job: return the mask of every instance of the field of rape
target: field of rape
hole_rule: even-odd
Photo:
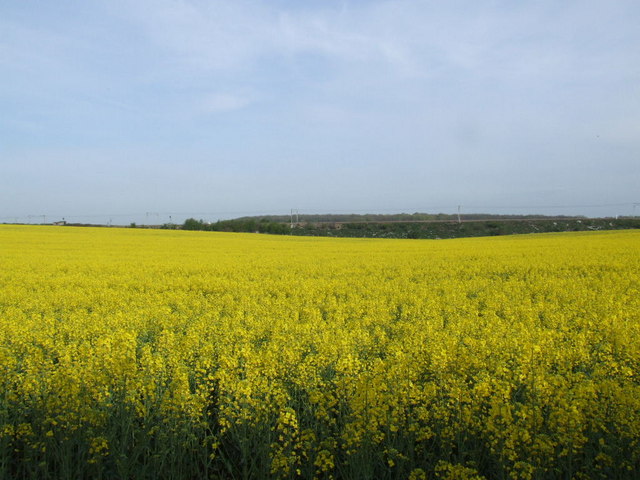
[[[78,228],[4,225],[0,233],[0,478],[31,479],[226,479],[273,478],[298,479],[640,479],[640,231],[536,235],[435,241],[339,239],[107,228]]]

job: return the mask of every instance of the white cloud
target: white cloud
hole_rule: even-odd
[[[244,108],[250,104],[251,100],[247,97],[230,94],[213,93],[204,97],[202,101],[200,110],[205,113],[213,114],[238,110]]]

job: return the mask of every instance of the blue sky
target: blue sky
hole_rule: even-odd
[[[55,1],[16,0],[0,4],[0,222],[39,216],[114,223],[179,220],[191,215],[212,220],[248,214],[287,213],[292,207],[303,213],[452,212],[461,204],[463,212],[629,215],[640,198],[640,2],[632,1],[317,1],[169,0]]]

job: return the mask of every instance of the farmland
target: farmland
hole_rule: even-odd
[[[571,233],[446,240],[343,239],[141,229],[0,226],[0,478],[331,478],[490,479],[639,478],[640,469],[640,231]]]

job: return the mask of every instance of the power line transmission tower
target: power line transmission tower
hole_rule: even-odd
[[[294,227],[294,223],[293,218],[295,213],[296,220],[295,223],[297,225],[299,222],[299,216],[298,209],[291,209],[290,214],[290,227],[292,228]]]

